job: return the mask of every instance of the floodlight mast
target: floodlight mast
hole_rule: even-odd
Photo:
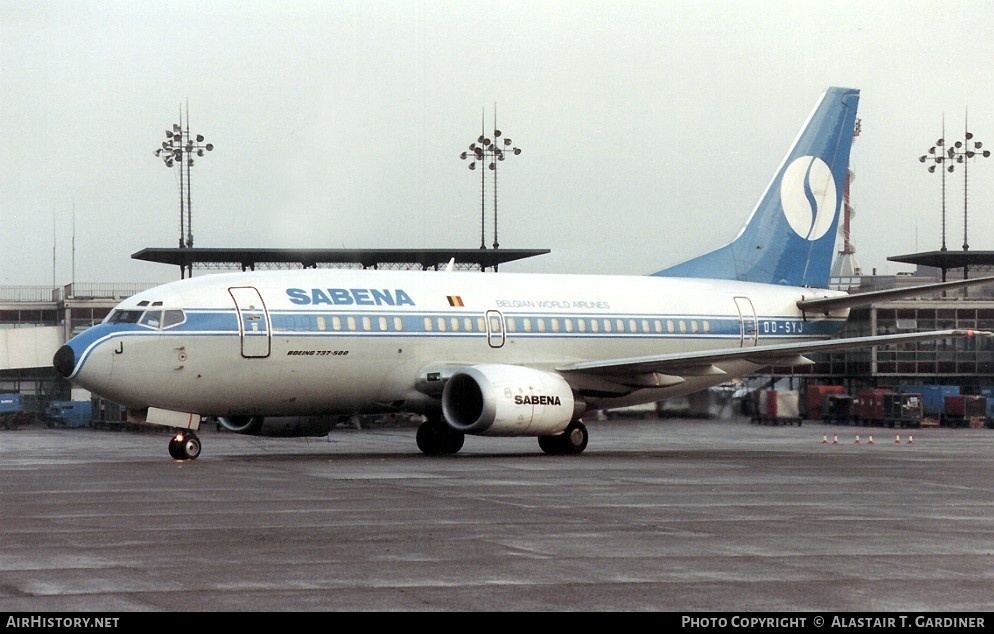
[[[479,161],[481,169],[481,240],[480,249],[486,249],[485,238],[485,204],[486,200],[485,191],[485,167],[493,172],[493,198],[494,236],[493,249],[499,249],[498,232],[497,165],[509,155],[521,155],[521,149],[515,146],[510,138],[502,138],[502,132],[497,128],[495,103],[493,139],[486,137],[484,119],[486,115],[481,115],[481,134],[476,141],[469,145],[469,152],[462,152],[459,157],[464,160],[471,159],[468,169],[475,171]],[[496,263],[493,269],[497,270]]]
[[[179,193],[180,204],[179,209],[179,248],[193,248],[192,220],[191,169],[194,164],[194,156],[200,157],[214,149],[213,143],[205,143],[204,135],[190,135],[188,105],[185,126],[183,124],[183,110],[180,106],[180,122],[172,125],[171,129],[165,131],[166,140],[161,143],[161,147],[154,151],[154,155],[162,159],[167,168],[178,167]]]

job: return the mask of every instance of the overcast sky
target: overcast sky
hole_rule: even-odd
[[[216,147],[192,167],[193,235],[195,247],[353,248],[478,247],[480,243],[480,174],[458,156],[480,134],[482,117],[489,135],[496,105],[497,125],[523,152],[499,164],[499,243],[502,248],[551,248],[551,254],[500,268],[505,271],[645,274],[728,242],[741,226],[822,90],[833,85],[860,88],[862,132],[852,151],[853,244],[864,271],[892,274],[909,268],[886,257],[941,247],[941,179],[917,160],[941,136],[962,140],[967,117],[976,139],[994,148],[994,3],[987,0],[915,1],[712,1],[212,0],[0,0],[0,285],[167,281],[179,277],[176,267],[131,260],[131,254],[145,247],[176,247],[179,239],[178,173],[152,155],[188,103],[191,129]],[[969,249],[994,250],[994,157],[969,164]],[[947,175],[947,247],[963,248],[963,172]],[[485,243],[494,242],[489,200]]]

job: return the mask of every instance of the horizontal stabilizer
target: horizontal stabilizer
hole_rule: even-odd
[[[803,299],[797,302],[797,306],[803,311],[828,313],[834,310],[866,305],[881,301],[905,298],[912,298],[924,295],[932,295],[943,291],[988,284],[994,282],[994,276],[980,278],[945,282],[890,289],[834,297]]]

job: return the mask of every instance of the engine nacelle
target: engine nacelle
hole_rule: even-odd
[[[445,384],[442,396],[443,417],[451,428],[466,434],[501,436],[540,436],[561,433],[585,408],[583,402],[576,399],[569,384],[557,374],[522,367],[505,365],[477,365],[461,369],[452,375]]]
[[[247,435],[273,437],[314,437],[327,435],[330,430],[344,417],[338,416],[329,416],[316,415],[312,416],[240,416],[218,417],[217,421],[219,425],[230,431]]]
[[[262,429],[264,418],[259,416],[232,416],[230,417],[218,417],[218,422],[227,430],[246,435],[259,435]]]

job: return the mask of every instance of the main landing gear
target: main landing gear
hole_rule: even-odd
[[[170,456],[177,460],[194,460],[200,455],[202,446],[200,440],[194,432],[190,431],[184,430],[175,434],[169,442],[168,449]]]
[[[429,418],[418,427],[416,439],[418,448],[426,455],[449,455],[457,453],[463,446],[466,434],[454,430],[442,421],[440,417],[434,416]]]
[[[538,443],[543,452],[549,455],[576,455],[582,453],[588,444],[588,431],[581,421],[577,420],[571,422],[561,434],[553,436],[538,436]]]
[[[463,446],[465,438],[465,434],[454,430],[442,421],[440,417],[431,417],[418,427],[416,439],[418,448],[426,455],[449,455],[457,453]],[[583,423],[577,420],[570,423],[562,434],[551,436],[538,436],[538,443],[543,452],[549,455],[577,455],[584,451],[588,442],[588,432]]]

